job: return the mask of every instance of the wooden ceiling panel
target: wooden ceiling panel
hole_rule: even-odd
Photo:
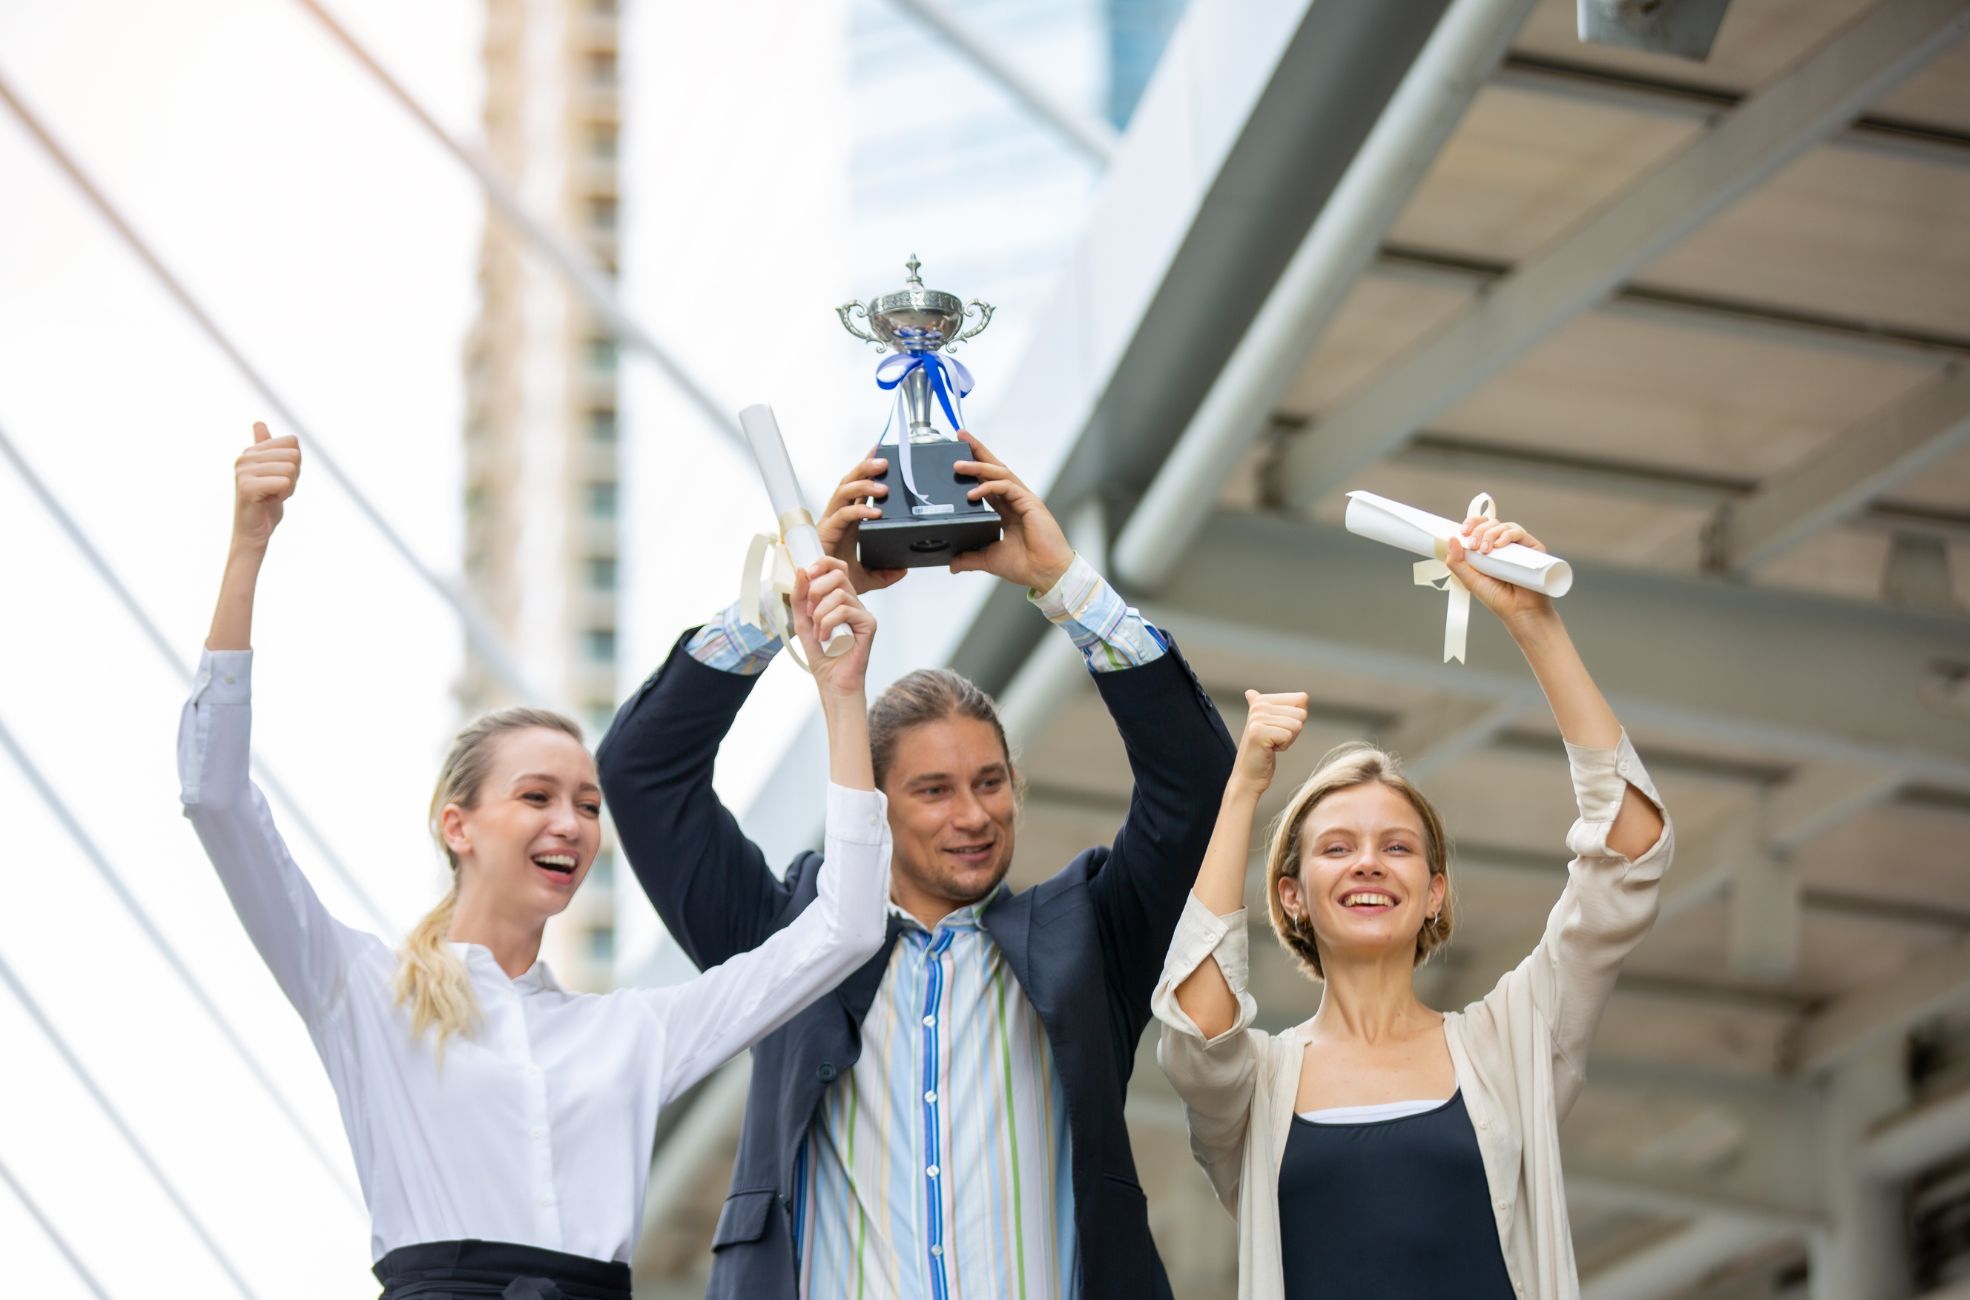
[[[1474,294],[1440,284],[1427,284],[1395,276],[1371,273],[1359,278],[1341,309],[1279,403],[1281,411],[1302,416],[1330,407],[1468,303]]]
[[[1578,318],[1444,415],[1440,428],[1506,444],[1600,456],[1656,466],[1762,478],[1786,469],[1935,374],[1937,363],[1926,359],[1894,360],[1817,352],[1713,330],[1681,328],[1619,316],[1589,313]]]
[[[1955,512],[1970,512],[1970,446],[1966,446],[1933,465],[1897,484],[1886,497],[1893,502]]]
[[[1956,132],[1970,134],[1970,43],[1958,43],[1876,102],[1868,112],[1874,116]]]
[[[1496,259],[1521,260],[1536,252],[1643,173],[1701,134],[1702,124],[1490,84],[1482,90],[1390,234],[1393,243]]]
[[[1801,590],[1877,603],[1882,597],[1884,572],[1892,539],[1884,532],[1840,528],[1823,531],[1793,546],[1759,567],[1754,578],[1761,584]]]
[[[1783,1017],[1753,1013],[1719,1002],[1709,1007],[1692,1001],[1617,996],[1610,1004],[1596,1034],[1590,1060],[1601,1057],[1640,1061],[1671,1069],[1679,1067],[1712,1072],[1768,1076],[1777,1073],[1790,1021]]]
[[[1953,914],[1970,912],[1970,815],[1890,803],[1861,813],[1816,837],[1793,854],[1794,868],[1806,888],[1857,894],[1881,903],[1916,908],[1943,908]]]
[[[1635,279],[1650,285],[1736,298],[1911,330],[1970,336],[1970,168],[1941,166],[1857,150],[1821,148],[1810,152],[1646,268]]]

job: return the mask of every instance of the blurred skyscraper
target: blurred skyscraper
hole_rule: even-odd
[[[479,312],[466,345],[465,574],[470,590],[502,633],[528,677],[577,712],[593,745],[611,717],[616,699],[619,537],[617,344],[555,274],[524,250],[515,234],[488,212],[480,253]],[[619,10],[615,0],[486,0],[484,134],[493,161],[530,209],[583,239],[612,276],[618,266]],[[570,987],[601,988],[613,985],[614,851],[606,846],[566,916],[548,932],[548,959]],[[513,702],[502,683],[469,648],[457,694],[465,717]]]

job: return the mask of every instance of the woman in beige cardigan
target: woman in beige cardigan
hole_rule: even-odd
[[[1185,1102],[1193,1152],[1239,1225],[1240,1295],[1245,1300],[1536,1300],[1578,1296],[1556,1128],[1581,1088],[1584,1056],[1623,959],[1650,929],[1673,838],[1652,783],[1545,596],[1478,574],[1453,540],[1447,562],[1460,581],[1506,625],[1544,691],[1564,738],[1580,815],[1569,833],[1569,880],[1535,950],[1477,1003],[1443,1014],[1416,999],[1412,972],[1452,931],[1446,834],[1434,809],[1385,752],[1362,743],[1335,750],[1294,794],[1267,842],[1267,902],[1276,936],[1323,987],[1314,1017],[1276,1036],[1249,1029],[1257,1008],[1248,992],[1244,878],[1256,805],[1272,779],[1276,754],[1295,740],[1306,720],[1306,694],[1248,695],[1250,713],[1210,846],[1153,999],[1162,1027],[1158,1056]],[[1463,525],[1476,551],[1513,542],[1542,549],[1518,524],[1471,519]]]

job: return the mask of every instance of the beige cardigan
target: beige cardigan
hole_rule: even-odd
[[[1580,815],[1567,836],[1570,878],[1536,948],[1484,998],[1443,1019],[1456,1078],[1478,1138],[1503,1255],[1516,1292],[1529,1300],[1576,1300],[1579,1294],[1561,1169],[1558,1124],[1580,1093],[1586,1052],[1623,960],[1648,932],[1656,916],[1658,883],[1672,856],[1673,836],[1667,822],[1660,840],[1633,862],[1608,848],[1605,840],[1630,783],[1661,808],[1661,801],[1624,732],[1615,750],[1566,746]],[[1240,1300],[1280,1300],[1284,1292],[1276,1183],[1293,1113],[1307,1033],[1304,1024],[1275,1036],[1248,1029],[1257,1008],[1247,989],[1248,945],[1245,911],[1217,917],[1192,894],[1179,924],[1151,1005],[1162,1025],[1158,1058],[1184,1101],[1192,1149],[1222,1204],[1238,1218]],[[1208,1042],[1176,1003],[1174,988],[1214,955],[1240,1007],[1233,1027]]]

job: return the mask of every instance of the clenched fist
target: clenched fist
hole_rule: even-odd
[[[1269,787],[1274,775],[1278,753],[1290,747],[1299,737],[1308,717],[1308,695],[1305,691],[1269,694],[1246,690],[1248,715],[1234,761],[1233,781],[1258,792]]]
[[[293,494],[301,467],[301,452],[294,434],[273,438],[263,421],[253,425],[254,444],[240,454],[235,465],[234,546],[263,550],[283,515],[285,501]]]

